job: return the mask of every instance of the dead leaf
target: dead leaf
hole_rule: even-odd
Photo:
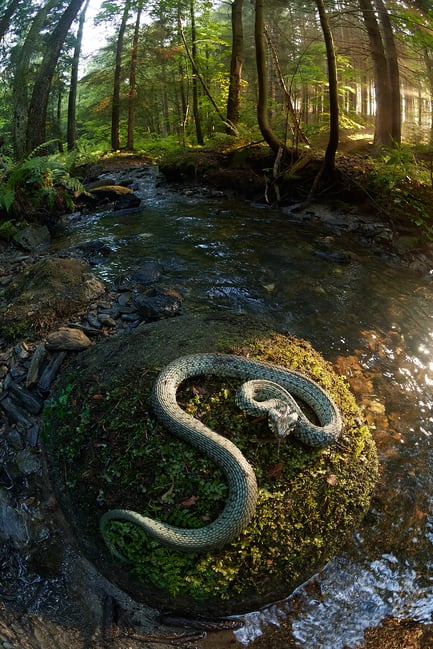
[[[278,462],[275,466],[268,469],[267,473],[269,477],[276,479],[276,480],[280,478],[284,466],[283,462]]]
[[[194,506],[196,506],[195,505],[199,499],[199,496],[192,496],[188,498],[182,501],[181,501],[180,505],[185,508],[190,508]]]

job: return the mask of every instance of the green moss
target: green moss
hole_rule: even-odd
[[[368,428],[360,422],[360,413],[344,379],[336,375],[330,365],[306,342],[278,334],[256,337],[246,345],[232,347],[227,351],[272,362],[302,371],[328,390],[341,410],[344,426],[343,436],[334,447],[320,451],[307,448],[292,438],[280,445],[272,437],[266,422],[249,417],[237,408],[233,398],[239,382],[230,379],[198,378],[184,382],[177,398],[186,410],[232,440],[242,451],[253,466],[259,483],[259,497],[255,516],[240,537],[220,551],[206,554],[183,554],[161,546],[129,523],[113,522],[109,529],[110,539],[129,561],[127,569],[148,591],[152,586],[174,602],[230,602],[229,610],[249,607],[252,602],[264,602],[286,595],[334,555],[357,526],[367,509],[377,476],[377,455]],[[68,393],[68,406],[54,398],[49,415],[51,455],[62,470],[65,485],[75,485],[68,494],[79,528],[102,544],[96,524],[103,510],[117,507],[128,508],[177,526],[194,528],[203,525],[218,516],[227,499],[227,489],[222,472],[196,450],[166,432],[154,418],[150,406],[150,393],[157,370],[128,367],[127,375],[107,382],[100,373],[93,376],[92,387],[76,375]],[[71,442],[78,435],[79,443]]]
[[[12,342],[16,340],[24,338],[30,332],[31,326],[29,322],[24,319],[11,319],[13,320],[6,321],[6,320],[0,323],[0,335],[4,337],[8,341]]]
[[[6,288],[5,295],[8,305],[0,312],[1,330],[15,335],[16,323],[20,323],[19,331],[27,333],[49,329],[60,319],[69,318],[104,290],[103,284],[90,274],[90,268],[86,262],[76,259],[66,259],[52,257],[35,262],[17,275]]]
[[[8,241],[12,239],[15,234],[16,234],[17,230],[16,226],[9,220],[6,221],[0,224],[0,240],[4,240]]]

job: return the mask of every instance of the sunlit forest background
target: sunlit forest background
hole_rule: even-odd
[[[60,183],[72,190],[80,189],[73,179],[78,164],[108,152],[144,152],[155,160],[181,149],[244,147],[261,144],[277,157],[273,170],[279,172],[281,159],[297,162],[306,151],[322,153],[321,181],[335,180],[336,154],[369,144],[377,179],[390,159],[394,166],[377,191],[380,195],[385,187],[390,192],[409,177],[433,187],[433,9],[429,0],[362,0],[230,1],[179,0],[4,0],[0,12],[0,216],[30,212],[24,196],[33,190],[33,204],[56,200]],[[432,238],[430,199],[423,197],[415,218]],[[405,191],[404,211],[408,204],[413,185]],[[423,168],[408,169],[415,162]]]
[[[260,75],[266,74],[267,114],[278,137],[290,145],[321,140],[329,130],[329,84],[326,45],[317,5],[323,4],[331,30],[336,55],[340,128],[355,137],[374,136],[375,128],[382,131],[379,138],[385,144],[397,143],[400,138],[413,143],[429,143],[433,138],[432,116],[433,92],[433,10],[427,0],[383,0],[299,1],[239,2],[119,0],[115,1],[81,0],[8,0],[0,13],[0,134],[3,153],[21,157],[43,142],[56,140],[58,148],[105,149],[142,149],[166,137],[194,145],[231,137],[260,138],[257,115]],[[256,7],[264,4],[263,30],[265,70],[257,69]],[[376,122],[377,111],[386,128]],[[400,123],[389,126],[393,119]]]

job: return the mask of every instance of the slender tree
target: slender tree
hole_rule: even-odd
[[[377,11],[383,39],[384,50],[389,80],[390,101],[391,107],[391,136],[393,145],[399,145],[401,141],[401,103],[400,80],[400,75],[397,50],[392,26],[390,18],[385,6],[383,0],[375,0],[375,4]]]
[[[41,50],[41,38],[40,33],[44,26],[49,12],[53,10],[57,3],[57,0],[49,0],[40,7],[32,21],[22,45],[17,45],[13,53],[13,58],[16,60],[13,81],[13,91],[12,102],[13,106],[12,127],[12,136],[14,152],[16,158],[21,159],[25,154],[27,150],[27,128],[29,105],[29,70],[32,57]]]
[[[128,100],[128,116],[127,139],[127,149],[131,151],[134,149],[134,126],[136,103],[136,82],[137,72],[138,50],[139,37],[141,16],[143,8],[143,0],[139,0],[133,38],[130,67]]]
[[[258,91],[257,110],[257,117],[260,130],[266,142],[272,150],[277,153],[284,148],[284,145],[276,135],[273,130],[270,124],[268,114],[268,95],[269,97],[264,32],[264,0],[256,0],[255,7],[255,29],[254,27],[256,58]]]
[[[268,29],[265,26],[265,33],[269,46],[271,50],[275,68],[281,90],[285,99],[287,112],[289,120],[290,120],[295,144],[296,144],[300,141],[308,145],[308,139],[302,130],[298,117],[296,114],[290,91],[286,84],[277,52]]]
[[[85,19],[87,10],[90,0],[86,0],[83,10],[81,11],[75,45],[71,69],[71,76],[68,100],[67,136],[67,141],[68,149],[71,150],[74,148],[76,140],[76,103],[77,95],[78,73],[84,27]]]
[[[235,135],[237,134],[233,127],[239,123],[240,115],[241,89],[243,60],[243,22],[242,13],[244,0],[234,0],[231,4],[231,18],[232,42],[229,87],[227,105],[227,119],[226,132],[230,135]]]
[[[192,52],[189,47],[183,30],[181,30],[181,36],[187,56],[191,63],[194,75],[201,86],[204,92],[210,101],[215,110],[215,111],[227,128],[230,128],[230,133],[237,136],[237,131],[235,125],[227,120],[225,116],[220,109],[205,80],[200,70]]]
[[[359,5],[361,9],[367,32],[369,41],[374,74],[376,110],[374,144],[379,145],[392,146],[393,142],[392,131],[392,99],[388,67],[381,32],[376,17],[375,9],[371,0],[359,0]]]
[[[120,149],[120,92],[121,82],[122,60],[124,37],[130,10],[131,0],[125,0],[121,23],[117,37],[115,66],[114,77],[112,101],[111,132],[111,148],[115,151]]]
[[[187,125],[189,112],[188,91],[186,80],[186,76],[182,59],[179,59],[179,87],[182,113],[181,124],[181,130],[183,143],[186,145],[187,137]],[[182,36],[182,27],[180,7],[178,5],[177,16],[178,33]]]
[[[332,179],[335,171],[335,157],[339,141],[339,115],[338,94],[337,61],[333,37],[325,7],[323,0],[316,0],[321,25],[324,36],[327,56],[328,78],[329,88],[330,121],[329,138],[326,150],[322,175],[328,179]]]
[[[424,48],[424,59],[427,72],[427,76],[429,84],[430,94],[430,115],[431,113],[430,122],[430,135],[429,139],[430,141],[430,145],[433,145],[433,54],[426,48]]]
[[[199,83],[196,71],[197,71],[197,67],[195,64],[195,71],[192,78],[192,84],[193,112],[195,127],[197,142],[198,145],[204,145],[204,140],[203,131],[202,131],[198,97]],[[190,0],[190,10],[191,32],[191,47],[192,61],[195,63],[197,59],[197,51],[195,13],[195,7],[194,0]]]

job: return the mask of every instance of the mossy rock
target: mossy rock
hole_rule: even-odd
[[[137,599],[158,607],[192,613],[230,614],[244,612],[286,596],[336,554],[358,526],[369,505],[378,470],[376,448],[346,383],[308,342],[275,332],[268,324],[240,316],[201,315],[180,317],[146,325],[129,335],[115,337],[80,354],[67,367],[46,410],[44,432],[51,470],[59,497],[83,551],[108,578],[116,582]],[[327,389],[341,411],[345,431],[335,447],[314,451],[291,438],[279,447],[264,421],[254,419],[239,411],[232,399],[239,383],[233,379],[197,378],[184,383],[177,398],[188,411],[234,441],[253,466],[259,482],[259,499],[255,516],[242,535],[223,549],[205,554],[184,554],[161,546],[128,523],[113,522],[109,531],[121,554],[128,555],[130,562],[122,565],[110,555],[99,533],[98,522],[103,512],[114,507],[128,508],[182,527],[197,527],[216,517],[223,507],[228,493],[221,471],[199,453],[163,429],[152,414],[149,397],[157,371],[178,356],[203,351],[228,352],[261,359],[301,371]]]
[[[0,312],[0,331],[3,336],[11,339],[49,328],[60,319],[68,318],[77,313],[105,291],[105,284],[90,272],[90,267],[85,261],[76,259],[49,257],[26,267],[7,287],[6,298],[9,304],[7,308]]]
[[[17,228],[13,222],[9,220],[0,223],[0,240],[9,241],[12,239],[17,232]]]

